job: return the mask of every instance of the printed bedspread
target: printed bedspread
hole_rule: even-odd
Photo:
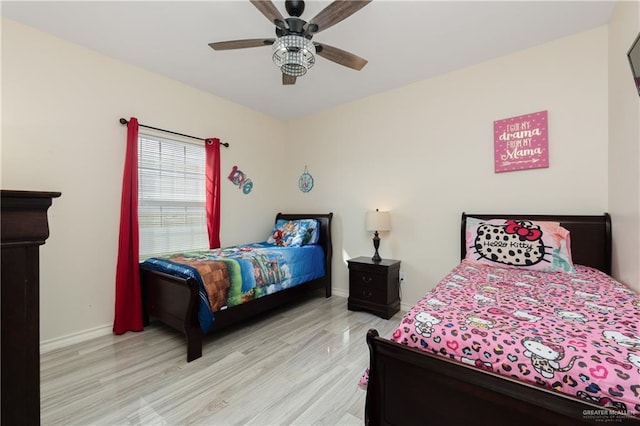
[[[640,296],[600,271],[576,264],[576,273],[549,273],[497,268],[463,261],[407,313],[390,338],[399,343],[427,351],[486,370],[556,390],[602,406],[640,416]],[[368,376],[366,372],[360,383],[365,386]]]
[[[217,249],[177,253],[166,256],[146,259],[141,265],[146,268],[185,278],[194,278],[199,284],[200,303],[198,315],[202,331],[207,333],[213,324],[215,312],[233,306],[321,277],[325,275],[324,251],[320,245],[306,245],[299,247],[285,247],[264,243],[253,243]]]

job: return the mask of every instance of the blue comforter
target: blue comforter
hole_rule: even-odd
[[[325,275],[325,262],[323,248],[318,245],[306,245],[299,247],[284,247],[262,242],[209,250],[177,253],[166,256],[146,259],[140,266],[184,278],[194,278],[199,284],[199,296],[200,301],[198,314],[201,328],[204,333],[209,331],[215,319],[211,309],[205,284],[201,275],[193,265],[202,262],[223,262],[228,272],[229,284],[226,300],[221,309],[233,306],[321,277]]]

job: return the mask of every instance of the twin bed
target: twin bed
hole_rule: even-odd
[[[609,216],[538,216],[462,214],[461,263],[407,313],[389,339],[381,338],[375,330],[368,331],[367,340],[370,351],[370,366],[362,381],[367,390],[365,417],[368,425],[450,425],[597,424],[605,422],[637,424],[640,412],[640,296],[611,278],[611,225]],[[537,224],[555,221],[571,233],[563,235],[559,227],[546,229]],[[541,241],[544,233],[556,241]]]
[[[205,251],[174,254],[166,257],[146,259],[140,266],[143,298],[144,302],[143,311],[145,325],[149,324],[150,318],[154,318],[185,334],[187,343],[187,361],[190,362],[202,356],[202,339],[205,334],[214,332],[273,308],[284,305],[302,297],[323,290],[326,297],[331,297],[331,261],[332,257],[331,224],[333,214],[277,214],[274,229],[267,242],[256,243]]]

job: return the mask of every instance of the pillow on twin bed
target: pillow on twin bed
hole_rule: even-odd
[[[292,247],[310,244],[316,244],[319,238],[318,223],[317,219],[306,219],[290,220],[278,219],[270,235],[267,240],[267,243],[282,246],[288,246]]]
[[[570,249],[570,232],[557,222],[496,219],[482,220],[467,216],[466,229],[466,259],[473,262],[498,266],[548,272],[574,272]]]

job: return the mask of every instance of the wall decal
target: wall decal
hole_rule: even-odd
[[[242,190],[244,194],[249,194],[253,187],[253,183],[243,172],[239,170],[237,166],[234,165],[231,172],[228,176],[228,179],[234,184],[238,186]]]
[[[549,167],[548,150],[548,131],[547,110],[520,116],[494,121],[494,160],[496,173],[510,171]]]
[[[314,181],[312,176],[308,172],[307,166],[305,165],[304,171],[303,173],[300,177],[298,181],[298,186],[300,190],[301,191],[305,193],[309,192],[312,190]]]

